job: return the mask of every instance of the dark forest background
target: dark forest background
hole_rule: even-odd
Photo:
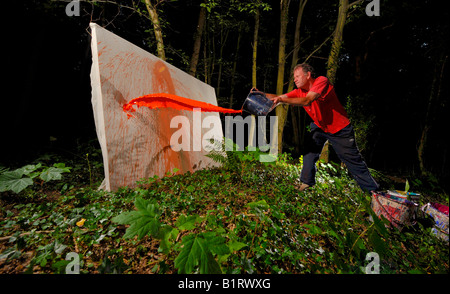
[[[367,16],[364,9],[370,0],[350,9],[344,30],[335,85],[339,99],[345,105],[357,132],[359,146],[369,166],[384,173],[404,177],[422,177],[430,181],[437,181],[449,191],[449,166],[449,89],[450,17],[444,1],[422,0],[404,1],[380,0],[380,16]],[[156,44],[151,21],[143,15],[147,12],[125,8],[134,1],[119,1],[123,6],[112,3],[116,1],[81,2],[80,16],[67,16],[64,9],[69,2],[21,0],[3,2],[3,62],[4,76],[1,112],[2,139],[1,164],[8,167],[20,166],[47,152],[75,150],[77,145],[96,138],[91,101],[90,74],[91,60],[89,22],[94,22],[135,44],[156,55]],[[230,95],[234,98],[231,107],[239,109],[252,86],[252,51],[254,16],[250,11],[236,9],[237,5],[256,1],[216,1],[208,12],[202,42],[196,76],[216,88],[219,106],[230,107]],[[201,1],[188,0],[184,1],[159,1],[158,10],[163,32],[166,60],[180,69],[188,71],[193,48]],[[319,75],[326,75],[328,58],[331,46],[330,36],[335,29],[339,6],[338,0],[309,1],[305,5],[300,36],[299,63],[306,61],[314,66]],[[259,1],[267,4],[270,9],[261,9],[257,65],[257,85],[260,90],[272,93],[276,91],[280,29],[280,1]],[[295,26],[299,2],[292,0],[290,4],[286,40],[287,65],[285,71],[285,92],[288,84]],[[283,151],[298,157],[302,153],[303,143],[295,144],[293,138],[292,111],[290,111],[284,132]],[[307,134],[308,118],[301,109],[297,114],[303,139]]]

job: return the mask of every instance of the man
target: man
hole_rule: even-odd
[[[302,106],[313,120],[311,124],[312,142],[303,158],[303,167],[301,173],[300,180],[302,183],[299,190],[302,191],[315,184],[316,163],[320,156],[324,144],[328,140],[331,144],[342,162],[344,162],[350,172],[362,189],[369,192],[378,190],[379,186],[370,173],[357,147],[355,139],[354,132],[345,110],[337,98],[333,85],[331,85],[327,78],[323,76],[316,77],[313,67],[308,64],[299,64],[294,69],[294,82],[297,88],[291,92],[278,96],[271,94],[267,94],[267,97],[275,103],[286,103],[291,105]]]

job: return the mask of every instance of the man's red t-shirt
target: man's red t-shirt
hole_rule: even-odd
[[[306,97],[307,93],[310,91],[320,94],[320,97],[313,101],[310,106],[304,106],[304,108],[318,127],[320,127],[323,131],[334,134],[350,124],[346,111],[339,101],[335,92],[334,86],[330,84],[327,78],[323,76],[319,76],[315,80],[310,90],[296,89],[286,94],[290,98],[295,98]]]

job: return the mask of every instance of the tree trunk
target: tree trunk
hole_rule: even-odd
[[[258,37],[260,22],[260,14],[259,9],[257,9],[255,15],[255,22],[253,38],[253,45],[252,66],[252,87],[256,88],[257,86],[257,55]]]
[[[348,7],[349,9],[349,4],[348,0],[340,0],[339,5],[339,9],[337,22],[336,27],[334,33],[332,45],[328,60],[327,76],[329,80],[332,84],[334,83],[338,66],[339,55],[343,40],[343,31],[347,17]]]
[[[221,27],[220,36],[220,43],[219,58],[218,62],[219,62],[218,76],[217,83],[217,97],[221,96],[220,95],[221,85],[222,72],[223,66],[223,53],[226,42],[229,34],[229,30],[222,23]]]
[[[197,65],[198,63],[201,45],[202,36],[205,24],[206,16],[206,8],[201,6],[198,20],[198,24],[196,30],[194,39],[194,43],[193,52],[191,58],[189,72],[190,75],[195,76],[196,72]]]
[[[427,140],[427,136],[429,129],[429,125],[426,123],[422,130],[421,139],[420,137],[419,145],[417,150],[418,154],[419,165],[422,176],[426,176],[427,174],[427,172],[424,161],[424,152]]]
[[[215,52],[214,37],[214,35],[210,36],[208,30],[205,30],[204,35],[204,44],[203,48],[204,48],[203,54],[204,70],[204,82],[207,84],[212,85],[212,76],[214,71],[214,67],[215,59],[214,54],[210,54]],[[207,23],[206,25],[206,29],[208,27]]]
[[[283,94],[284,79],[284,75],[286,59],[285,46],[286,48],[286,35],[288,20],[288,12],[290,0],[280,0],[280,11],[281,9],[280,20],[281,24],[280,29],[279,51],[278,60],[278,70],[277,85],[276,94],[279,95]],[[283,130],[286,122],[289,106],[285,104],[281,104],[276,109],[276,114],[278,118],[278,122],[274,124],[274,128],[273,131],[278,131],[278,153],[282,153],[282,140]],[[271,142],[273,147],[275,142]]]
[[[163,40],[163,36],[161,27],[157,11],[155,5],[151,4],[151,0],[145,0],[145,3],[151,19],[153,24],[154,32],[157,44],[157,54],[159,58],[165,61],[166,60]]]
[[[423,128],[418,148],[417,148],[419,164],[421,173],[423,176],[427,176],[429,174],[425,164],[424,156],[427,143],[428,133],[431,127],[432,122],[432,118],[434,115],[435,110],[435,106],[439,101],[441,90],[442,80],[444,72],[445,65],[449,56],[443,56],[437,60],[429,98],[425,118],[425,124]]]
[[[240,25],[238,35],[236,49],[234,58],[233,63],[232,71],[231,76],[230,91],[229,108],[233,108],[234,93],[235,83],[235,78],[238,60],[240,46],[240,42],[242,37],[242,25]]]
[[[346,22],[348,9],[349,9],[349,0],[339,0],[339,7],[338,16],[333,38],[332,45],[328,60],[327,76],[330,82],[330,83],[334,84],[338,67],[339,55],[343,40],[343,30]],[[326,141],[319,159],[328,162],[329,160],[330,147],[328,141]]]
[[[291,76],[289,81],[288,92],[292,91],[294,87],[293,70],[296,65],[297,65],[298,61],[298,55],[300,47],[300,32],[302,17],[307,0],[300,0],[299,7],[296,24],[294,36],[294,46],[292,58],[291,71]],[[291,106],[291,113],[293,129],[293,136],[296,154],[300,153],[300,122],[301,120],[300,115],[301,111],[298,111],[298,106]]]
[[[215,36],[213,32],[208,40],[208,52],[209,58],[208,56],[209,64],[209,78],[208,76],[209,83],[212,87],[213,83],[213,76],[215,72],[216,56],[215,51],[216,53],[215,40]]]
[[[254,16],[255,21],[253,38],[252,51],[252,88],[257,88],[257,54],[258,38],[260,22],[260,13],[259,9],[257,9]],[[251,120],[251,124],[250,128],[248,141],[250,146],[254,147],[256,142],[255,138],[256,128],[256,116],[252,115]],[[264,135],[265,137],[265,133],[264,131]]]
[[[289,81],[288,92],[293,90],[294,86],[293,71],[294,67],[297,65],[298,61],[298,55],[300,47],[300,30],[302,19],[303,12],[307,2],[307,0],[300,0],[298,13],[297,17],[295,30],[294,37],[294,48],[292,57],[291,72],[291,76]]]
[[[206,36],[205,34],[205,39],[203,47],[203,55],[204,73],[204,81],[207,85],[208,83],[208,68],[207,51],[207,43]]]

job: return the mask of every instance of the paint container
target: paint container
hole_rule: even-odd
[[[251,91],[248,95],[242,107],[242,110],[257,116],[265,116],[277,106],[279,104],[274,104],[271,100],[266,97],[265,93],[258,91]]]

